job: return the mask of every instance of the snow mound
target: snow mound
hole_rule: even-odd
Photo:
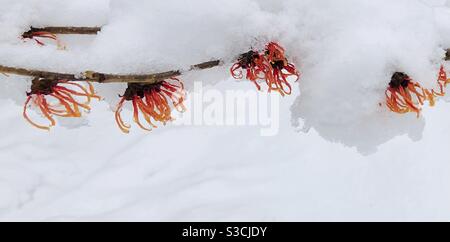
[[[0,27],[3,33],[0,37],[0,64],[68,72],[79,72],[91,69],[105,72],[124,73],[144,73],[177,69],[187,69],[190,65],[221,58],[229,66],[237,56],[252,47],[260,47],[269,41],[276,41],[285,47],[290,60],[297,65],[303,74],[299,84],[301,92],[291,110],[293,123],[305,130],[315,128],[325,139],[356,147],[363,152],[374,152],[377,146],[399,135],[407,134],[415,140],[419,139],[426,122],[411,115],[401,116],[389,113],[383,105],[384,92],[391,76],[396,71],[405,72],[425,87],[435,87],[438,71],[445,53],[444,49],[450,46],[449,10],[447,1],[431,0],[381,0],[377,1],[361,0],[288,0],[284,1],[264,0],[202,0],[188,1],[172,0],[162,1],[126,0],[96,1],[23,1],[1,0],[3,7],[0,11]],[[25,43],[17,37],[31,26],[43,26],[48,25],[104,26],[102,32],[91,42],[83,48],[73,48],[66,51],[59,51],[54,48],[42,48],[30,42]],[[115,103],[122,85],[100,87],[108,102]],[[21,83],[16,86],[10,84],[0,96],[10,97],[11,90],[23,90],[25,86]],[[213,84],[225,79],[218,74],[216,78],[205,78]],[[2,83],[7,82],[4,77],[0,77]]]
[[[443,48],[450,44],[445,38],[450,33],[442,28],[443,24],[436,19],[437,13],[449,10],[436,8],[437,3],[433,0],[433,6],[427,4],[423,1],[372,1],[348,0],[346,1],[315,1],[305,5],[300,9],[290,8],[290,12],[304,16],[301,19],[304,38],[298,41],[304,48],[304,54],[301,59],[304,74],[300,85],[302,92],[292,109],[294,124],[304,124],[303,130],[315,129],[326,139],[356,147],[363,152],[373,152],[377,146],[399,135],[407,134],[415,140],[419,139],[424,127],[424,120],[418,120],[414,114],[402,116],[390,113],[384,105],[384,92],[394,71],[407,72],[412,78],[428,88],[436,87],[437,74],[445,53]]]

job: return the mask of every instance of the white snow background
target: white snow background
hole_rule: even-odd
[[[30,78],[0,76],[0,134],[0,220],[33,220],[56,221],[60,220],[231,221],[260,221],[353,220],[382,221],[450,220],[450,159],[447,152],[450,138],[450,106],[441,100],[434,109],[425,107],[422,117],[392,114],[377,104],[383,101],[385,89],[393,71],[404,71],[427,87],[435,86],[438,70],[450,41],[450,3],[444,0],[194,0],[190,1],[174,0],[157,1],[93,0],[62,1],[58,0],[0,0],[0,64],[65,72],[78,72],[90,70],[119,73],[142,73],[184,68],[192,64],[219,58],[227,63],[224,68],[190,74],[184,78],[189,86],[194,81],[201,81],[211,89],[225,90],[254,90],[254,85],[248,82],[237,82],[227,77],[229,67],[237,55],[273,39],[285,47],[290,59],[299,67],[302,77],[292,96],[281,99],[281,132],[273,137],[260,137],[258,127],[190,127],[168,126],[148,134],[133,127],[131,135],[123,135],[116,126],[109,104],[116,103],[125,85],[97,85],[99,92],[106,100],[93,106],[93,110],[81,124],[64,123],[47,133],[34,129],[23,120],[21,113]],[[24,42],[18,37],[30,27],[53,26],[105,26],[97,37],[62,37],[68,45],[68,51],[59,51],[52,45],[40,47],[32,41]]]

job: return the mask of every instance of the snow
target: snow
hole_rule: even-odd
[[[0,0],[2,7],[0,11],[0,64],[66,72],[93,70],[117,73],[141,73],[188,68],[192,64],[219,58],[226,62],[223,67],[207,71],[194,71],[183,76],[189,91],[195,94],[194,81],[202,81],[205,90],[223,94],[232,90],[255,90],[252,83],[229,79],[228,68],[238,54],[247,51],[250,47],[261,48],[268,40],[275,40],[285,47],[290,60],[298,66],[302,75],[292,96],[280,99],[279,134],[262,138],[259,126],[168,125],[149,134],[133,127],[131,135],[123,135],[115,125],[111,108],[124,88],[124,84],[96,85],[104,101],[93,105],[93,110],[81,124],[63,123],[49,133],[35,130],[22,120],[22,106],[29,83],[27,78],[1,76],[0,108],[3,112],[0,122],[0,220],[144,220],[161,221],[210,220],[216,221],[243,220],[273,221],[308,220],[448,220],[450,216],[449,200],[450,168],[445,152],[449,131],[450,105],[440,101],[435,108],[425,107],[422,116],[392,114],[383,105],[384,91],[393,72],[403,71],[426,87],[434,87],[446,47],[450,46],[450,3],[444,0],[339,0],[288,0],[284,1],[264,0],[129,1],[119,0],[77,1],[35,0],[23,1]],[[61,52],[53,44],[41,48],[31,41],[23,42],[18,36],[32,25],[36,27],[54,25],[105,26],[97,37],[63,37],[69,49]]]

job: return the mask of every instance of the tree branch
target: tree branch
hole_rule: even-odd
[[[26,32],[22,35],[24,38],[31,37],[33,33],[38,32],[49,32],[54,34],[58,34],[75,35],[73,34],[82,35],[95,35],[99,32],[101,31],[101,27],[49,27],[39,28],[31,27],[29,31]]]
[[[0,73],[27,76],[37,78],[56,80],[86,81],[102,83],[143,83],[150,84],[159,82],[166,79],[176,77],[181,75],[183,71],[175,70],[165,72],[139,75],[126,75],[110,74],[90,71],[80,74],[75,74],[61,73],[27,69],[23,68],[11,67],[0,65]],[[191,66],[190,70],[201,70],[208,69],[219,66],[222,63],[219,59],[198,64]]]

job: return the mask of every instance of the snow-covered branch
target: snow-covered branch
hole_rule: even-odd
[[[77,74],[62,73],[28,69],[0,65],[0,73],[17,75],[54,80],[61,80],[84,81],[88,80],[93,82],[104,83],[145,83],[149,84],[159,82],[159,81],[182,75],[182,70],[173,70],[159,73],[143,74],[139,75],[131,74],[126,75],[110,74],[91,71],[87,71],[83,73]],[[219,66],[221,63],[220,59],[211,61],[205,62],[191,66],[189,70],[204,69],[208,69]]]

